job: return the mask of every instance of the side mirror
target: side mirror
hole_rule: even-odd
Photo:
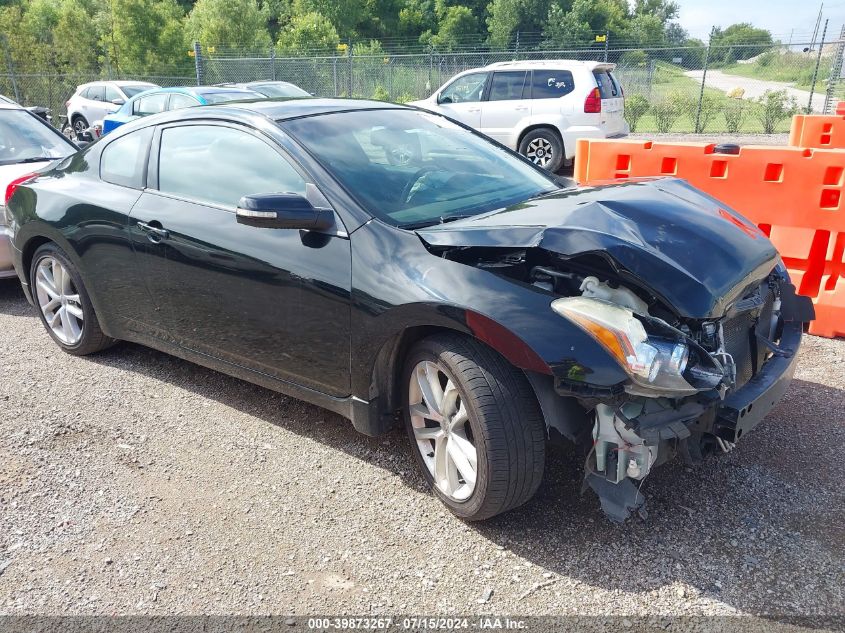
[[[118,106],[122,106],[125,102],[125,99],[121,98],[116,98],[111,100],[111,103]]]
[[[438,105],[443,104],[448,104],[453,102],[452,98],[448,96],[443,96],[439,94],[437,96],[436,102],[437,100]]]
[[[252,226],[268,228],[297,229],[312,231],[327,230],[334,226],[334,213],[329,209],[316,209],[304,196],[293,193],[275,193],[273,194],[258,194],[245,196],[240,199],[236,213],[238,223]]]

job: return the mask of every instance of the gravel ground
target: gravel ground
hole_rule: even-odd
[[[689,142],[712,143],[733,143],[741,145],[769,145],[786,146],[788,142],[788,134],[710,134],[672,133],[634,133],[625,138],[635,140],[648,140],[666,142]]]
[[[655,615],[768,614],[767,623],[800,614],[845,614],[845,464],[841,455],[845,439],[845,341],[807,337],[798,375],[782,404],[733,453],[694,470],[672,462],[645,480],[651,517],[615,527],[604,518],[592,493],[580,496],[581,471],[573,454],[554,451],[540,493],[527,507],[482,524],[466,524],[448,514],[425,488],[402,432],[372,440],[356,433],[346,421],[320,409],[136,345],[122,344],[95,357],[77,358],[61,353],[43,330],[15,281],[0,283],[0,614],[190,614],[443,613]]]

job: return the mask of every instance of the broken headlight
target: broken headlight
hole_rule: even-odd
[[[643,324],[630,309],[606,301],[584,297],[559,298],[551,303],[552,310],[567,318],[580,327],[610,352],[631,377],[633,383],[627,391],[644,395],[668,395],[681,396],[696,393],[697,389],[688,383],[683,376],[689,357],[689,348],[686,343],[657,336],[649,336]]]

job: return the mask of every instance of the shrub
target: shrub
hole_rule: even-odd
[[[746,102],[740,98],[731,98],[726,101],[724,105],[724,115],[726,123],[726,128],[729,133],[738,133],[745,120],[747,111],[746,106]]]
[[[672,100],[671,95],[669,95],[651,107],[654,115],[658,132],[663,133],[669,132],[672,126],[682,114],[679,104]]]
[[[695,118],[697,115],[698,122],[696,133],[703,133],[709,123],[713,121],[718,114],[722,107],[724,99],[712,93],[705,92],[701,98],[700,115],[697,108]]]
[[[640,94],[635,94],[625,99],[625,117],[629,123],[631,132],[635,132],[638,122],[650,109],[650,105],[646,97]]]
[[[390,101],[390,96],[387,90],[381,85],[377,85],[373,93],[372,98],[373,100],[382,101]]]
[[[798,107],[796,97],[789,96],[785,90],[773,91],[767,89],[762,96],[754,101],[759,105],[755,110],[755,114],[762,124],[764,133],[769,134],[773,133],[778,123],[785,119],[790,117],[798,112]]]

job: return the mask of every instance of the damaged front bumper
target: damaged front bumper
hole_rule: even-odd
[[[730,450],[736,442],[756,427],[786,392],[794,373],[805,322],[813,319],[813,309],[809,298],[795,296],[789,285],[782,313],[783,323],[777,345],[757,336],[752,345],[767,345],[772,353],[750,380],[733,390],[703,392],[695,396],[679,399],[663,397],[619,396],[594,403],[593,445],[586,462],[584,489],[590,488],[598,495],[603,510],[612,521],[622,522],[635,512],[645,517],[645,498],[641,491],[642,482],[652,469],[678,453],[689,463],[698,463],[709,453]],[[559,395],[566,395],[566,386],[557,383]],[[748,337],[756,337],[753,327]]]

